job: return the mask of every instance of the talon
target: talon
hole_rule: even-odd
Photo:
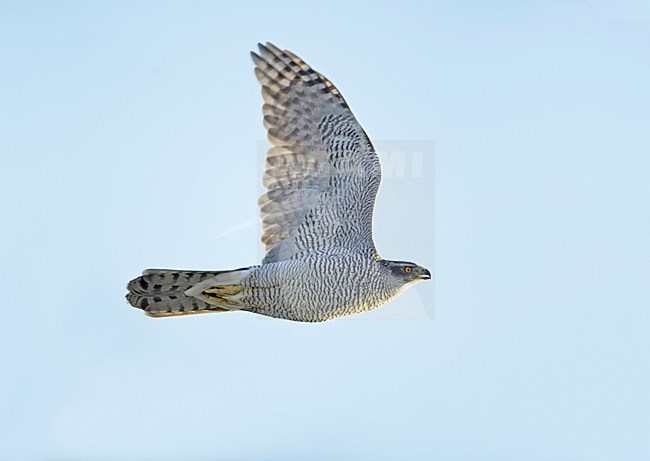
[[[219,286],[207,289],[202,292],[205,297],[221,303],[235,306],[238,303],[234,302],[238,299],[231,299],[242,292],[244,288],[242,285],[228,285],[226,286]]]
[[[228,296],[232,296],[238,294],[243,291],[244,287],[241,285],[228,285],[224,286],[219,286],[207,289],[202,293],[206,296],[210,296],[210,295],[218,297]]]

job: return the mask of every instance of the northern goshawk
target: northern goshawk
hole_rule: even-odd
[[[259,46],[259,54],[251,53],[255,66],[255,73],[262,86],[264,123],[273,147],[267,153],[263,183],[268,191],[259,199],[266,255],[261,265],[226,271],[188,271],[149,269],[128,284],[127,302],[153,317],[161,317],[213,312],[244,311],[296,321],[317,322],[370,310],[388,302],[417,281],[432,278],[429,270],[410,262],[382,260],[375,249],[372,233],[373,208],[381,177],[380,162],[371,142],[340,93],[331,82],[291,52],[268,44]]]

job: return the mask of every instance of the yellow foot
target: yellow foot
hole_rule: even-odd
[[[232,305],[236,305],[236,301],[241,297],[240,293],[243,291],[244,287],[241,285],[228,285],[224,286],[219,286],[210,288],[203,291],[202,294],[206,297],[220,303],[223,303]]]

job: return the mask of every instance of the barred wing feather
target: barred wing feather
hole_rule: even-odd
[[[255,64],[255,73],[262,86],[264,123],[270,141],[274,146],[267,153],[263,183],[268,190],[259,200],[263,229],[262,239],[267,251],[264,263],[301,258],[307,255],[362,254],[377,256],[372,237],[372,219],[374,204],[381,177],[381,170],[378,157],[368,137],[333,84],[292,53],[268,43],[259,47],[259,54],[251,53]]]

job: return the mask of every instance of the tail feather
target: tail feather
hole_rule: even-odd
[[[152,317],[163,317],[212,312],[225,312],[233,309],[219,306],[216,302],[210,303],[191,295],[185,293],[188,289],[217,276],[231,271],[210,272],[206,271],[182,271],[150,269],[143,272],[142,276],[136,278],[130,281],[127,286],[128,292],[126,298],[130,305],[143,310],[146,314]]]

